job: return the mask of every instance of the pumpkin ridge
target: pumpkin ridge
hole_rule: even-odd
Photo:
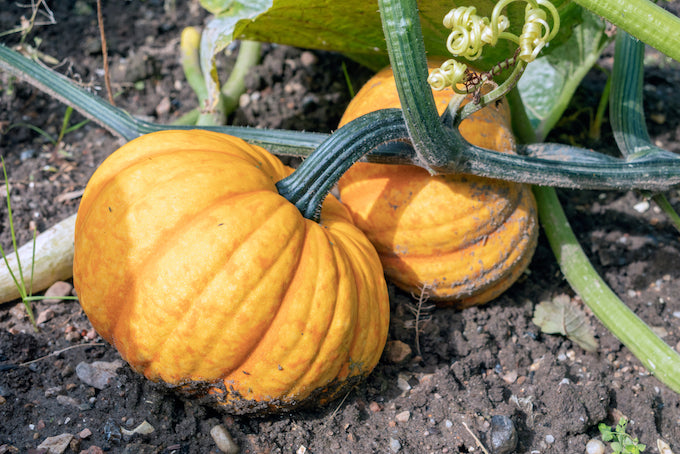
[[[319,270],[323,268],[334,271],[330,280],[333,284],[334,301],[324,304],[323,312],[333,312],[324,322],[325,326],[321,327],[317,325],[315,330],[308,329],[314,325],[310,324],[309,316],[302,330],[304,334],[314,336],[313,332],[323,332],[327,334],[322,336],[322,342],[314,344],[314,353],[305,359],[306,367],[299,369],[299,373],[286,384],[286,388],[278,390],[279,394],[288,398],[296,399],[303,398],[312,390],[326,385],[336,379],[344,361],[344,358],[328,361],[325,355],[322,364],[318,359],[323,350],[324,343],[328,340],[328,333],[337,315],[338,301],[340,297],[342,278],[337,268],[337,249],[330,240],[328,231],[322,228],[312,235],[308,232],[321,227],[312,221],[307,220],[305,224],[308,237],[314,236],[313,241],[317,243],[317,247],[327,248],[332,258],[332,263],[324,263],[321,267],[317,267],[316,284],[321,282]],[[290,345],[285,356],[276,355],[280,360],[280,364],[285,364],[288,358],[297,354],[302,340],[300,337],[298,342]],[[315,285],[313,295],[310,299],[309,312],[313,311],[318,297],[321,293],[319,285]],[[287,292],[282,301],[286,301],[296,296]],[[309,352],[309,348],[303,344],[304,352]],[[314,369],[321,369],[325,373],[320,376],[319,371]],[[309,377],[313,370],[317,377]],[[276,317],[272,322],[272,326],[276,324]]]
[[[483,221],[479,219],[475,222],[476,230],[470,232],[466,235],[449,231],[440,233],[440,230],[451,226],[453,222],[466,223],[466,219],[475,219],[479,207],[472,207],[464,212],[463,216],[454,220],[447,220],[436,223],[423,223],[409,226],[399,225],[398,231],[405,238],[400,241],[393,237],[393,242],[385,242],[385,238],[394,236],[394,226],[388,226],[382,229],[365,227],[367,235],[373,242],[380,256],[389,256],[399,257],[406,254],[410,257],[432,257],[433,251],[437,250],[444,254],[471,247],[483,240],[483,237],[495,234],[512,215],[522,202],[522,190],[513,191],[513,197],[497,211],[490,207]],[[416,235],[420,238],[427,238],[427,252],[414,252],[412,248],[406,249],[398,247],[400,242],[411,243],[412,246],[422,246],[412,238]],[[452,236],[459,238],[459,242],[455,243],[451,241]],[[457,226],[456,230],[465,229]],[[440,242],[436,242],[436,238],[440,238]]]
[[[225,254],[209,269],[213,274],[207,279],[205,272],[200,275],[202,284],[198,293],[195,289],[183,298],[173,301],[173,306],[186,307],[190,309],[180,312],[181,317],[176,320],[173,328],[169,329],[162,342],[159,342],[149,358],[137,362],[142,370],[146,371],[145,375],[149,373],[149,365],[154,365],[163,354],[167,354],[168,343],[179,330],[185,329],[191,317],[195,317],[198,310],[193,308],[192,300],[199,301],[206,290],[236,253],[266,224],[260,224],[246,234],[242,241],[234,243],[235,247],[230,254]],[[193,224],[178,224],[170,236],[166,235],[159,239],[161,244],[151,248],[155,253],[146,255],[141,269],[150,270],[157,269],[158,265],[153,265],[164,259],[168,253],[171,253],[176,242],[175,238],[180,238],[187,235]],[[224,196],[224,199],[232,199],[232,203],[239,203],[239,200],[247,197],[254,198],[261,193],[271,194],[269,191],[258,191],[251,193]],[[274,199],[272,205],[269,209],[267,216],[270,218],[283,209],[293,208],[278,200]],[[135,310],[127,310],[125,316],[118,319],[116,325],[122,323],[125,328],[133,323],[128,319],[135,316]],[[202,216],[209,217],[206,213],[220,208],[225,201],[221,199],[221,203],[215,202],[204,208]],[[298,233],[295,229],[290,229],[288,241]],[[281,255],[285,254],[285,248],[280,248]],[[211,351],[218,344],[212,343]],[[194,366],[200,361],[199,357],[195,362]],[[235,310],[231,316],[238,314]],[[143,277],[139,277],[139,281],[143,281]],[[163,381],[171,382],[170,378]],[[119,351],[126,351],[123,347]],[[219,331],[214,333],[217,337]],[[118,334],[117,330],[112,332]]]
[[[270,326],[276,325],[279,315],[280,309],[291,297],[291,283],[295,280],[298,275],[301,262],[304,255],[303,252],[299,252],[295,267],[291,267],[291,278],[281,299],[279,310],[272,320]],[[258,350],[269,333],[269,329],[259,337],[257,341],[243,359],[239,365],[247,369],[247,364],[253,356],[259,353]],[[296,385],[304,374],[300,373],[297,378],[291,381],[286,389],[280,392],[281,395],[287,395],[292,388]],[[287,351],[288,355],[279,356],[280,363],[284,363],[288,356],[294,355],[298,344],[296,341]],[[308,220],[303,223],[305,228],[304,237],[304,244],[309,240],[308,235],[310,226]],[[309,309],[308,313],[312,311],[313,302],[318,294],[318,286],[315,286],[314,296],[310,300]],[[225,382],[229,381],[229,376],[238,370],[235,368],[223,374]],[[306,246],[300,246],[300,251],[304,251]],[[318,349],[313,357],[314,359],[318,353]],[[317,279],[315,282],[319,282]]]
[[[253,229],[244,237],[239,242],[236,248],[228,255],[224,255],[221,261],[212,268],[214,272],[201,287],[197,293],[190,295],[194,299],[199,300],[210,284],[214,281],[226,264],[230,262],[235,254],[250,242],[266,224],[260,224],[257,228]],[[272,260],[272,264],[263,273],[251,289],[242,297],[247,300],[247,295],[255,291],[255,289],[263,285],[267,285],[268,277],[274,270],[276,264],[285,256],[289,242],[299,233],[296,229],[291,229],[284,244],[285,246],[269,251],[269,256]],[[228,372],[224,371],[220,372],[220,376],[225,376],[239,368],[259,345],[264,336],[260,334],[254,344],[250,344],[247,352],[243,352],[238,360],[234,360],[235,366]],[[171,339],[176,331],[183,328],[189,321],[185,316],[193,311],[186,311],[167,339]],[[278,204],[267,216],[268,220],[274,218],[278,212],[287,209],[287,204]],[[210,347],[205,353],[205,357],[212,358],[214,350],[218,347],[220,343],[214,342],[206,342]],[[163,355],[163,350],[168,343],[162,342],[154,361]],[[204,358],[194,357],[194,363],[189,366],[191,370],[195,370],[197,364],[201,362]],[[235,310],[228,317],[237,317],[241,311]],[[221,334],[218,330],[213,333],[213,338],[218,338]],[[292,270],[285,279],[289,282],[292,278]],[[296,262],[299,262],[301,255],[298,251]],[[280,299],[275,311],[280,307]],[[241,194],[246,197],[254,194]],[[215,319],[220,317],[213,314]],[[279,254],[274,257],[275,251]],[[224,313],[222,319],[226,318]],[[269,328],[265,328],[264,333]]]
[[[352,376],[352,368],[358,368],[360,374],[366,373],[366,371],[371,369],[370,364],[378,361],[381,355],[382,351],[376,353],[375,348],[369,347],[370,343],[366,340],[371,334],[371,329],[380,325],[375,323],[375,320],[381,318],[380,307],[379,302],[371,299],[365,302],[367,306],[375,306],[375,311],[366,307],[358,308],[372,317],[365,319],[359,317],[359,322],[364,326],[356,325],[352,339],[349,348],[349,360],[347,374]],[[363,293],[364,288],[369,288],[376,285],[373,283],[368,283],[372,275],[363,272],[359,268],[352,266],[353,273],[358,295]],[[362,245],[353,238],[347,238],[354,246],[356,253],[366,257],[365,245]],[[352,362],[352,357],[365,359],[364,361],[356,362]],[[386,338],[387,332],[385,331],[384,336],[380,336]],[[368,354],[373,349],[373,355]]]
[[[332,383],[338,376],[350,353],[349,347],[355,335],[354,321],[359,317],[355,310],[357,305],[348,305],[345,300],[357,301],[358,295],[354,273],[349,273],[347,271],[353,270],[353,265],[345,250],[332,241],[329,231],[324,229],[323,234],[329,241],[333,259],[333,268],[338,278],[338,284],[333,302],[333,313],[327,325],[327,334],[319,345],[315,354],[307,369],[288,392],[295,395],[309,389],[315,389]],[[341,329],[344,322],[339,317],[347,317],[348,314],[350,319],[347,323],[351,332],[347,334],[348,328]],[[337,330],[346,334],[338,339],[337,335],[332,337]],[[353,298],[347,297],[346,291],[348,290]],[[350,274],[353,278],[350,283],[348,279]],[[329,363],[333,363],[333,369],[329,368]],[[320,355],[323,360],[319,361]],[[339,268],[342,263],[343,268]],[[334,358],[333,353],[337,354]]]

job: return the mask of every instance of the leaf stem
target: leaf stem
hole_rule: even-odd
[[[250,70],[259,62],[260,58],[261,43],[257,41],[241,40],[237,58],[227,80],[221,88],[221,93],[223,97],[223,107],[225,115],[227,116],[234,112],[238,106],[239,98],[246,90],[245,83],[245,77]]]
[[[674,15],[648,0],[573,0],[579,5],[593,12],[634,36],[638,39],[662,52],[676,61],[680,61],[680,19]]]

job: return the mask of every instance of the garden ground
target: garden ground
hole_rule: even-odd
[[[117,351],[97,337],[77,302],[37,303],[33,308],[43,321],[37,334],[30,326],[20,302],[0,305],[0,452],[35,452],[48,437],[71,434],[64,452],[194,453],[220,452],[210,430],[221,425],[243,453],[313,453],[346,452],[459,453],[482,452],[473,434],[489,447],[492,416],[509,416],[518,434],[517,453],[584,453],[586,441],[599,435],[597,423],[615,424],[622,415],[630,419],[629,431],[655,453],[657,438],[667,441],[675,452],[680,452],[680,397],[656,380],[593,316],[589,315],[599,346],[590,354],[565,337],[545,334],[531,321],[535,305],[565,293],[578,303],[559,270],[543,236],[528,271],[509,291],[488,305],[463,310],[430,309],[415,332],[411,309],[418,299],[390,287],[392,318],[387,350],[372,375],[343,398],[325,406],[265,417],[230,416],[188,400],[141,377],[122,364],[102,390],[81,380],[82,364],[119,361]],[[559,195],[581,243],[597,269],[624,301],[672,346],[680,349],[680,236],[656,206],[637,192],[560,191]],[[30,240],[32,226],[42,231],[77,211],[80,193],[97,165],[123,142],[92,123],[66,135],[58,151],[27,123],[57,136],[66,106],[3,73],[0,78],[0,149],[9,173],[15,226],[21,243]],[[133,114],[166,124],[197,105],[179,64],[179,36],[183,26],[203,24],[207,14],[194,2],[177,2],[176,11],[165,11],[161,1],[103,2],[116,103]],[[248,92],[231,122],[258,127],[331,132],[351,97],[340,64],[345,61],[355,89],[371,76],[371,72],[335,54],[265,45],[262,62],[247,79]],[[40,51],[59,60],[58,70],[104,96],[101,50],[93,1],[52,1],[57,24],[38,28],[28,38],[41,37]],[[648,51],[644,106],[653,140],[671,151],[680,151],[680,105],[678,65]],[[612,150],[612,135],[605,125],[600,141],[587,138],[588,125],[606,78],[600,70],[592,70],[551,140],[576,143],[602,150]],[[13,28],[28,11],[6,1],[0,12],[0,32]],[[7,211],[1,207],[0,242],[6,250],[11,249]],[[149,434],[127,434],[145,421],[155,429]],[[680,209],[680,192],[666,194],[676,209]],[[604,55],[600,64],[610,67],[612,54]],[[2,39],[11,46],[18,38],[10,35]],[[72,124],[83,119],[74,114]]]

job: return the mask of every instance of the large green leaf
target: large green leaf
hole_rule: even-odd
[[[209,92],[214,93],[219,82],[216,77],[214,65],[214,55],[235,39],[245,39],[340,52],[369,67],[378,70],[389,62],[377,2],[361,0],[335,1],[303,0],[242,0],[201,0],[202,6],[217,16],[209,22],[204,32],[201,43],[201,64],[205,74]],[[449,30],[442,25],[443,18],[450,9],[457,6],[474,5],[479,16],[489,16],[495,5],[496,0],[464,0],[453,3],[430,0],[418,2],[425,45],[429,55],[450,57],[445,45]],[[482,58],[472,63],[474,67],[484,70],[512,55],[516,46],[502,39],[495,47],[486,49]],[[512,31],[518,35],[524,22],[525,2],[516,2],[506,8],[505,14],[509,17]],[[568,37],[571,27],[570,16],[566,15],[562,19],[562,31],[556,40],[557,44]],[[561,13],[571,9],[569,0],[553,0]]]
[[[567,40],[560,45],[551,47],[551,51],[528,65],[518,85],[525,106],[538,140],[542,142],[560,118],[568,105],[576,89],[586,74],[596,62],[609,40],[606,34],[604,20],[580,7],[576,7],[580,20]]]
[[[301,47],[337,51],[348,55],[376,70],[388,62],[377,2],[361,0],[335,1],[303,0],[283,0],[240,2],[232,0],[201,0],[201,4],[216,16],[218,21],[241,14],[240,5],[260,13],[249,17],[239,17],[232,29],[230,22],[221,22],[212,28],[221,30],[225,37],[221,41],[240,38],[285,44]],[[453,3],[429,0],[419,2],[421,22],[426,48],[430,54],[449,56],[444,45],[449,32],[442,25],[443,18],[450,9],[457,6],[474,6],[479,16],[488,16],[497,2],[493,0],[466,0]],[[481,60],[475,62],[476,67],[483,69],[506,58],[512,53],[513,45],[501,40],[495,49],[489,49]],[[511,30],[516,33],[520,32],[524,19],[524,2],[510,4],[505,13],[512,23]],[[555,0],[554,3],[560,10],[571,3],[566,0]],[[563,27],[567,33],[569,27]]]

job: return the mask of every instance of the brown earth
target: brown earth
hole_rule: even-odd
[[[222,424],[243,453],[336,452],[470,453],[481,450],[472,433],[490,447],[492,416],[510,417],[518,434],[517,453],[584,453],[586,441],[599,435],[598,422],[615,423],[620,415],[630,418],[629,431],[654,452],[659,437],[680,453],[680,398],[642,368],[639,361],[593,317],[589,317],[600,345],[590,354],[565,337],[544,334],[531,322],[535,304],[562,294],[572,295],[543,236],[527,274],[505,294],[489,305],[458,311],[447,309],[428,310],[416,334],[410,309],[418,300],[391,287],[392,318],[389,342],[399,341],[422,353],[397,362],[386,353],[371,376],[342,399],[323,407],[264,417],[233,417],[179,396],[121,367],[109,385],[100,390],[81,382],[75,372],[78,363],[119,360],[118,352],[98,339],[77,302],[35,303],[34,312],[51,316],[36,334],[28,324],[23,307],[17,302],[0,305],[0,452],[33,452],[47,438],[65,433],[76,435],[65,452],[88,452],[171,453],[219,452],[209,430]],[[652,201],[645,209],[645,196],[632,192],[558,191],[579,239],[600,273],[629,306],[676,348],[680,348],[680,236]],[[57,135],[66,107],[29,86],[0,73],[0,148],[9,172],[15,225],[21,244],[30,238],[32,226],[41,231],[77,211],[79,198],[68,194],[82,190],[96,166],[122,142],[92,123],[66,135],[59,151],[26,124]],[[166,124],[196,106],[196,99],[184,78],[178,59],[179,32],[185,25],[201,25],[207,17],[196,2],[178,2],[176,11],[165,11],[159,0],[105,2],[105,21],[117,104],[135,115]],[[340,64],[345,61],[355,89],[372,73],[335,54],[265,45],[262,63],[247,80],[250,103],[233,114],[233,124],[331,132],[350,98]],[[52,5],[57,24],[38,28],[28,38],[41,37],[40,50],[62,62],[57,69],[104,96],[101,58],[94,2],[60,1]],[[676,152],[680,147],[679,128],[678,65],[649,52],[644,101],[651,134],[659,145]],[[592,70],[553,139],[611,151],[613,138],[605,125],[600,141],[590,140],[584,135],[604,84],[602,72]],[[28,11],[11,2],[1,2],[0,32],[14,27]],[[6,206],[0,207],[0,244],[11,250]],[[123,435],[120,428],[132,430],[145,420],[155,429],[150,435]],[[680,209],[680,194],[676,190],[666,194],[676,209]],[[16,44],[16,34],[1,38],[7,44]],[[83,119],[75,113],[72,124]]]

